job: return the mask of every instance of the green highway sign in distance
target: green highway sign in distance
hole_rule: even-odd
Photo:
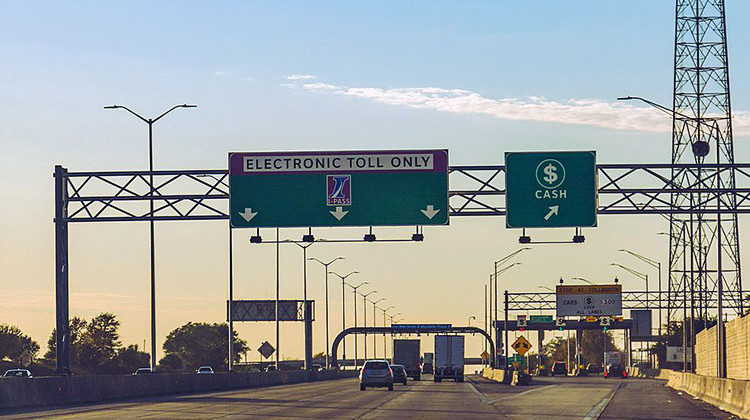
[[[270,227],[396,226],[401,225],[448,225],[448,150],[308,152],[229,153],[231,226],[235,228]]]
[[[509,152],[505,153],[506,177],[506,226],[510,228],[572,227],[593,227],[597,225],[597,195],[596,154],[592,151],[584,152]]]
[[[552,315],[530,315],[529,318],[529,322],[534,323],[549,323],[553,322],[553,318]]]

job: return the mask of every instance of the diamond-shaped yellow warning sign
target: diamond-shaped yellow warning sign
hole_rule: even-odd
[[[519,336],[514,342],[511,346],[518,354],[522,356],[531,349],[531,343],[523,336]]]

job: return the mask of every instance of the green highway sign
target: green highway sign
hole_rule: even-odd
[[[551,315],[530,315],[529,318],[529,322],[534,323],[549,323],[553,322],[553,316]]]
[[[584,152],[509,152],[505,153],[506,179],[506,227],[511,228],[570,227],[593,227],[597,225],[597,193],[596,154],[592,151]]]
[[[233,228],[274,227],[392,226],[409,225],[448,225],[448,150],[310,152],[229,153],[230,186],[230,221]]]

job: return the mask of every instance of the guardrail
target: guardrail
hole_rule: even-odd
[[[66,405],[161,395],[249,388],[356,377],[357,371],[278,371],[276,372],[243,373],[187,374],[117,375],[81,376],[63,376],[30,378],[0,378],[0,408],[39,407],[53,405]]]
[[[676,372],[672,372],[667,385],[674,389],[685,392],[706,402],[738,416],[742,418],[750,418],[750,381],[729,379],[704,376],[690,373]]]

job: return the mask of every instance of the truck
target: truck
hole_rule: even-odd
[[[434,353],[424,353],[422,367],[422,372],[426,374],[432,374],[434,370]]]
[[[606,352],[605,353],[605,368],[611,365],[622,365],[620,352],[616,351],[608,351]]]
[[[444,379],[453,379],[457,382],[464,382],[464,337],[453,335],[435,335],[435,351],[434,372],[434,382],[440,382]]]
[[[396,340],[393,340],[393,364],[403,365],[407,376],[416,380],[420,380],[421,375],[420,356],[420,345],[421,341],[418,339],[400,339]]]

